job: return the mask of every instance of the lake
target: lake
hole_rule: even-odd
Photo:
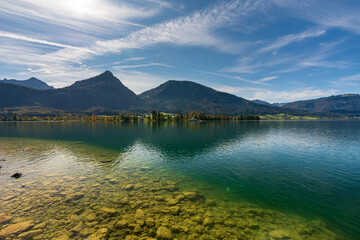
[[[106,122],[0,122],[0,218],[0,239],[212,239],[360,239],[360,121],[216,121],[202,123],[165,123],[134,122],[128,123]],[[23,173],[20,178],[12,178],[13,173]]]

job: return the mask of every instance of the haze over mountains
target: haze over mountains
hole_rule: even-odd
[[[311,100],[294,102],[285,104],[280,107],[260,100],[250,101],[234,95],[218,91],[194,82],[186,81],[179,81],[171,80],[153,89],[146,91],[138,96],[125,86],[111,72],[107,71],[92,78],[76,82],[70,86],[64,88],[54,89],[38,79],[32,78],[27,81],[34,84],[26,86],[19,85],[19,81],[14,80],[0,81],[0,107],[2,110],[6,108],[33,107],[42,107],[51,110],[73,111],[77,112],[112,111],[117,111],[143,113],[150,112],[153,110],[171,113],[187,112],[195,110],[202,111],[207,114],[224,114],[228,115],[251,114],[276,114],[280,113],[297,114],[303,115],[307,113],[338,114],[345,114],[360,115],[360,95],[355,94],[335,96]]]

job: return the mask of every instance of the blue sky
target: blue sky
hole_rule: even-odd
[[[18,0],[14,1],[0,0],[0,78],[26,79],[34,76],[56,87],[68,86],[77,80],[84,79],[109,70],[134,92],[140,93],[171,79],[180,80],[190,80],[249,99],[260,99],[272,102],[285,102],[346,93],[360,93],[360,2],[356,0],[305,0],[301,1],[281,0],[241,0],[235,1],[176,0],[172,1],[156,0]]]

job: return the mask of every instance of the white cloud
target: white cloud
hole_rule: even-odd
[[[126,65],[114,66],[113,68],[118,70],[121,69],[140,68],[143,67],[157,66],[168,67],[175,67],[167,64],[159,63],[147,63],[149,64],[145,64],[131,65]]]
[[[348,1],[326,0],[319,0],[317,1],[298,1],[289,6],[292,15],[301,18],[305,19],[307,21],[311,21],[319,25],[329,28],[337,28],[344,29],[357,34],[360,34],[360,6],[359,2],[355,1]]]
[[[345,86],[358,87],[360,83],[360,74],[355,74],[353,75],[347,76],[339,78],[337,81],[330,81],[330,83],[336,86]]]
[[[132,33],[126,37],[107,41],[97,41],[97,50],[101,52],[119,52],[124,49],[129,48],[143,48],[163,43],[182,45],[206,47],[212,47],[224,52],[234,54],[239,52],[242,48],[241,43],[235,43],[225,39],[214,33],[215,30],[234,25],[240,25],[247,21],[247,19],[253,16],[267,6],[266,1],[230,1],[222,3],[201,11],[196,12],[191,15],[179,18],[151,26]]]
[[[259,80],[257,81],[260,82],[264,82],[272,80],[279,78],[279,76],[272,76],[270,77],[266,77]]]
[[[330,96],[338,93],[339,91],[334,89],[326,90],[319,89],[315,88],[298,88],[286,90],[280,90],[278,91],[264,88],[246,87],[235,87],[214,85],[213,87],[219,91],[223,91],[251,100],[260,99],[272,103],[282,103],[294,101],[324,97]]]
[[[305,31],[298,34],[291,34],[283,36],[278,39],[274,42],[258,50],[257,53],[261,53],[271,51],[273,52],[283,47],[293,43],[302,41],[307,39],[308,38],[312,38],[321,36],[325,34],[326,32],[325,30],[311,29],[306,31]]]
[[[273,80],[278,78],[278,76],[267,77],[257,80],[249,80],[239,76],[235,76],[221,73],[214,72],[198,71],[199,72],[213,75],[221,77],[225,77],[228,78],[233,79],[247,83],[253,84],[268,85],[268,84],[264,82],[268,81]]]
[[[123,60],[125,61],[138,61],[143,60],[146,58],[144,57],[135,57],[133,58],[129,58]]]
[[[42,44],[50,46],[58,47],[63,48],[76,48],[76,47],[64,44],[53,42],[45,40],[37,39],[33,38],[18,34],[11,33],[3,31],[0,31],[0,37],[8,38],[12,39],[25,41],[35,43]]]
[[[348,76],[340,78],[339,80],[342,81],[360,81],[360,74],[356,74],[354,75]]]
[[[90,31],[94,30],[101,31],[101,28],[107,24],[107,28],[109,28],[109,23],[116,24],[140,25],[130,21],[131,20],[145,18],[155,15],[159,11],[159,7],[143,7],[135,6],[125,2],[119,3],[107,0],[45,0],[20,0],[14,1],[0,0],[1,7],[0,10],[0,14],[10,16],[15,16],[31,20],[43,22],[47,24],[54,24],[80,30]]]

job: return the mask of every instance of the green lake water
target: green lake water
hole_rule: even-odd
[[[181,123],[162,123],[38,122],[0,122],[0,239],[227,239],[360,239],[360,121],[255,121],[231,122]],[[17,179],[9,176],[17,172],[24,174]]]

